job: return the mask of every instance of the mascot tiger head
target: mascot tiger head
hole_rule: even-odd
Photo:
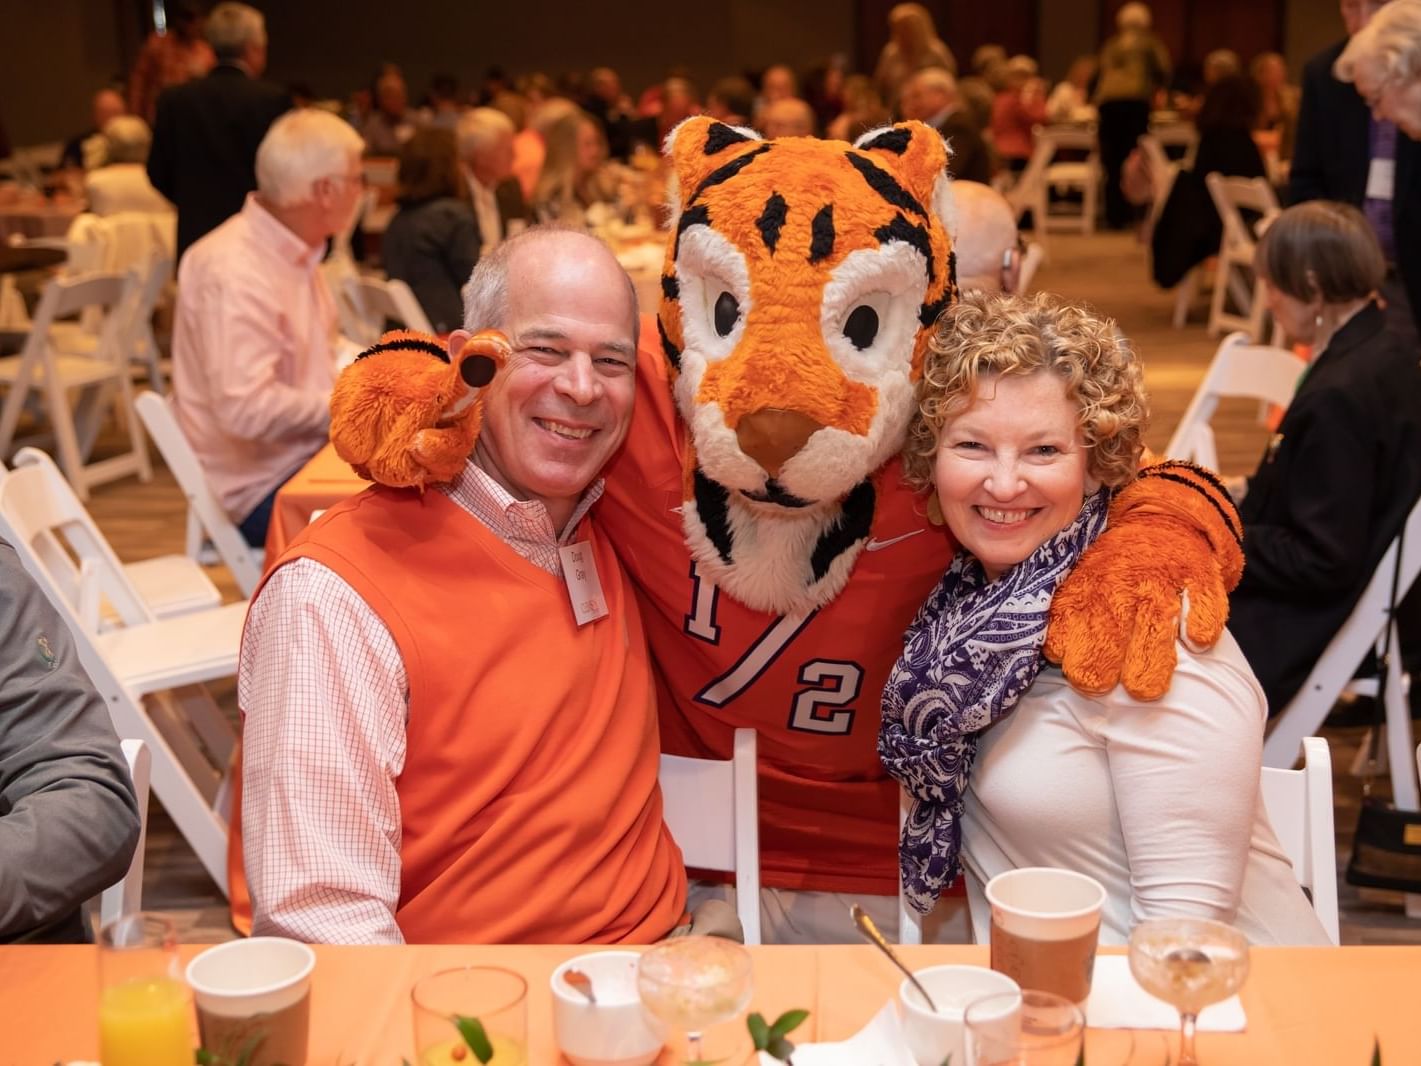
[[[667,139],[678,203],[663,273],[659,323],[663,347],[673,371],[675,399],[690,436],[683,517],[688,544],[702,572],[736,599],[761,610],[787,614],[813,610],[840,592],[870,532],[877,492],[872,475],[903,446],[925,350],[938,313],[956,297],[955,266],[947,227],[952,217],[947,148],[938,132],[916,121],[869,132],[854,145],[805,137],[764,141],[753,132],[697,116],[678,125]]]

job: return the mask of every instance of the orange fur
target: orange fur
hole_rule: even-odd
[[[455,478],[473,450],[482,421],[482,399],[464,379],[465,365],[478,358],[491,361],[495,372],[504,366],[512,352],[503,334],[486,330],[468,339],[458,354],[443,362],[424,348],[425,344],[443,347],[435,337],[411,331],[394,331],[383,335],[378,344],[341,373],[334,387],[331,402],[331,438],[337,452],[361,477],[394,487],[420,487]],[[462,402],[468,405],[452,414]]]
[[[1053,599],[1045,655],[1062,666],[1072,684],[1085,692],[1102,693],[1121,683],[1136,699],[1157,700],[1168,690],[1177,657],[1181,593],[1187,593],[1190,607],[1183,635],[1193,647],[1210,647],[1222,634],[1228,615],[1227,592],[1236,586],[1242,573],[1241,525],[1229,497],[1213,475],[1190,464],[1170,460],[1147,468],[1112,501],[1108,524],[1109,533],[1088,550]]]

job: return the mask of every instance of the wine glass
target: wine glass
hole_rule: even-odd
[[[747,1009],[753,992],[750,955],[742,945],[723,938],[692,936],[668,940],[643,953],[638,968],[638,990],[642,1003],[654,1015],[684,1033],[686,1047],[678,1052],[686,1064],[725,1061],[732,1049],[706,1048],[706,1029],[734,1020]]]
[[[1230,925],[1206,919],[1179,918],[1147,920],[1136,926],[1129,939],[1129,966],[1134,977],[1147,992],[1179,1009],[1181,1017],[1181,1040],[1178,1066],[1198,1066],[1194,1045],[1197,1017],[1202,1008],[1230,997],[1243,985],[1249,971],[1249,951],[1247,939]]]

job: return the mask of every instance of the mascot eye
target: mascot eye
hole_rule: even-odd
[[[866,303],[855,307],[845,321],[842,331],[844,336],[859,350],[865,350],[872,345],[879,331],[880,323],[878,312]]]
[[[718,335],[722,337],[728,336],[734,328],[740,317],[740,306],[735,297],[729,292],[722,291],[716,301],[714,307],[714,326]]]

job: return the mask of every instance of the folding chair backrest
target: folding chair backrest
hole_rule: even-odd
[[[385,280],[363,276],[348,276],[344,280],[351,303],[358,309],[373,340],[384,331],[386,321],[393,321],[403,328],[431,333],[433,329],[425,313],[407,284],[397,279]]]
[[[1304,361],[1286,349],[1251,344],[1246,333],[1236,331],[1223,340],[1203,380],[1194,395],[1165,451],[1167,457],[1192,461],[1213,469],[1219,464],[1210,422],[1221,398],[1249,398],[1286,408],[1306,367]]]
[[[189,507],[195,514],[244,595],[251,597],[262,574],[261,554],[250,547],[212,493],[199,462],[182,432],[168,400],[156,392],[145,390],[135,400],[135,408],[187,499]]]
[[[126,739],[121,741],[121,747],[134,789],[140,817],[140,835],[130,867],[122,879],[104,891],[100,898],[100,920],[104,924],[141,911],[141,905],[152,757],[147,745],[142,740]]]
[[[1318,659],[1293,700],[1275,716],[1264,749],[1264,762],[1271,766],[1291,766],[1301,742],[1317,730],[1343,691],[1393,623],[1391,608],[1392,583],[1395,577],[1399,603],[1421,575],[1421,500],[1416,501],[1406,520],[1402,536],[1392,541],[1348,617]],[[1410,750],[1410,719],[1393,638],[1392,675],[1386,697],[1387,741],[1394,797],[1402,808],[1417,794],[1416,783],[1410,779],[1409,759],[1395,757]],[[1397,552],[1404,545],[1405,549],[1398,569]]]
[[[728,761],[662,755],[659,775],[663,801],[663,819],[680,848],[687,867],[736,873],[737,910],[749,945],[760,943],[758,818],[758,787],[756,773],[756,733],[750,729],[736,729],[734,740],[734,756]]]
[[[1303,742],[1304,766],[1297,771],[1264,766],[1261,777],[1262,799],[1270,822],[1292,865],[1299,882],[1310,894],[1313,906],[1333,945],[1340,942],[1336,873],[1336,843],[1334,833],[1334,804],[1330,753],[1327,741],[1320,737],[1306,737]]]
[[[125,626],[152,621],[154,616],[123,570],[117,556],[49,455],[34,448],[25,448],[16,454],[14,468],[0,479],[0,517],[13,537],[21,539],[89,633],[97,634],[103,601],[107,600]]]
[[[1156,136],[1147,133],[1139,137],[1137,143],[1147,163],[1156,201],[1162,201],[1167,198],[1178,170],[1178,165],[1169,159],[1162,144]]]
[[[1276,195],[1267,180],[1261,177],[1247,178],[1227,176],[1214,172],[1206,175],[1206,184],[1224,227],[1224,241],[1239,248],[1251,250],[1256,241],[1254,230],[1245,220],[1241,212],[1245,210],[1252,211],[1266,218],[1278,213],[1280,209]]]
[[[1057,150],[1057,142],[1038,127],[1032,153],[1018,180],[1004,195],[1013,209],[1019,222],[1024,212],[1033,207],[1039,187],[1045,184],[1047,170]],[[1044,229],[1044,221],[1032,220],[1038,230]]]

